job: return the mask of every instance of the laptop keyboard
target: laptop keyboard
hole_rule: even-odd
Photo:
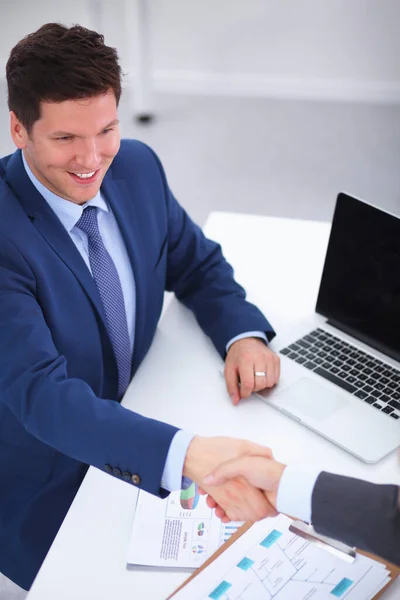
[[[400,371],[333,335],[321,329],[316,329],[280,351],[283,355],[313,372],[335,384],[394,419],[399,419],[400,413]]]

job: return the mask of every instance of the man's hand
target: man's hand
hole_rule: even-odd
[[[212,486],[223,486],[233,479],[239,477],[243,478],[251,485],[263,491],[270,505],[276,509],[277,499],[277,494],[281,477],[286,466],[268,457],[252,456],[245,456],[225,462],[217,467],[214,471],[203,480],[205,487]],[[216,509],[216,515],[226,522],[226,514],[223,508],[213,494],[209,494],[207,501],[208,507]]]
[[[221,516],[224,521],[255,521],[265,517],[275,515],[276,511],[270,505],[264,493],[250,484],[242,477],[232,477],[223,484],[218,487],[204,483],[205,476],[216,469],[220,463],[252,456],[264,457],[266,459],[272,459],[272,453],[270,449],[248,441],[225,437],[216,437],[208,438],[196,436],[189,445],[184,465],[183,475],[197,482],[204,492],[208,494],[219,508],[219,512],[223,513]]]
[[[238,404],[241,398],[248,398],[252,392],[258,391],[267,387],[272,387],[278,382],[280,374],[280,360],[278,356],[268,348],[264,342],[258,338],[244,338],[233,343],[229,348],[225,362],[225,368],[224,373],[228,392],[234,405]]]

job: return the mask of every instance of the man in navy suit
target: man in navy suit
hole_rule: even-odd
[[[241,440],[226,438],[202,438],[127,410],[119,402],[151,344],[162,309],[164,290],[171,290],[191,310],[225,362],[226,386],[234,404],[255,390],[274,385],[279,377],[279,358],[267,347],[275,332],[259,310],[245,300],[245,292],[235,281],[218,245],[206,238],[171,194],[160,160],[150,148],[134,140],[120,141],[117,110],[121,89],[121,73],[115,49],[106,46],[101,35],[78,26],[69,28],[49,23],[20,41],[12,51],[7,64],[8,100],[15,153],[0,160],[0,573],[28,590],[90,465],[160,497],[182,486],[182,476],[199,482],[222,461],[250,455],[270,456],[269,449]],[[260,518],[272,510],[263,493],[243,481],[241,487],[228,483],[213,493],[220,505],[228,510],[233,502],[242,518]]]

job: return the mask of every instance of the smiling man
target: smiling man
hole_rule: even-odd
[[[253,455],[270,457],[269,449],[245,441],[226,438],[202,438],[127,410],[119,403],[152,342],[162,309],[164,290],[171,290],[191,310],[225,362],[226,386],[234,404],[255,390],[275,385],[279,377],[279,358],[267,347],[275,332],[256,306],[248,303],[218,245],[206,238],[170,192],[161,163],[151,149],[135,140],[120,140],[117,108],[121,93],[121,74],[116,51],[104,44],[103,36],[79,26],[70,27],[49,23],[20,41],[12,50],[7,65],[8,100],[12,138],[18,150],[0,161],[0,572],[9,579],[28,590],[90,465],[160,497],[181,486],[183,476],[199,481],[222,461]],[[255,519],[273,512],[263,493],[242,480],[233,481],[213,492],[217,501],[232,518]]]
[[[24,151],[24,156],[33,175],[50,191],[60,197],[80,205],[92,199],[98,192],[105,175],[120,147],[116,99],[113,91],[109,90],[100,95],[80,100],[67,100],[63,102],[42,102],[40,118],[36,121],[30,134],[12,110],[11,114],[11,134],[16,145]],[[63,130],[57,130],[61,123]]]
[[[45,185],[50,191],[59,196],[78,204],[83,204],[94,197],[97,193],[105,175],[120,147],[116,100],[113,90],[109,90],[102,94],[91,98],[79,100],[69,100],[59,103],[42,102],[41,115],[34,127],[34,134],[30,136],[13,111],[11,113],[11,131],[15,144],[24,150],[24,155],[35,177]],[[63,130],[56,129],[62,123]]]

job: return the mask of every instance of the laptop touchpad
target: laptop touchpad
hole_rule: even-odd
[[[321,421],[331,416],[348,405],[348,401],[345,397],[331,389],[320,384],[312,379],[303,378],[284,390],[275,396],[277,404],[283,409],[297,416],[311,418],[316,421]]]

